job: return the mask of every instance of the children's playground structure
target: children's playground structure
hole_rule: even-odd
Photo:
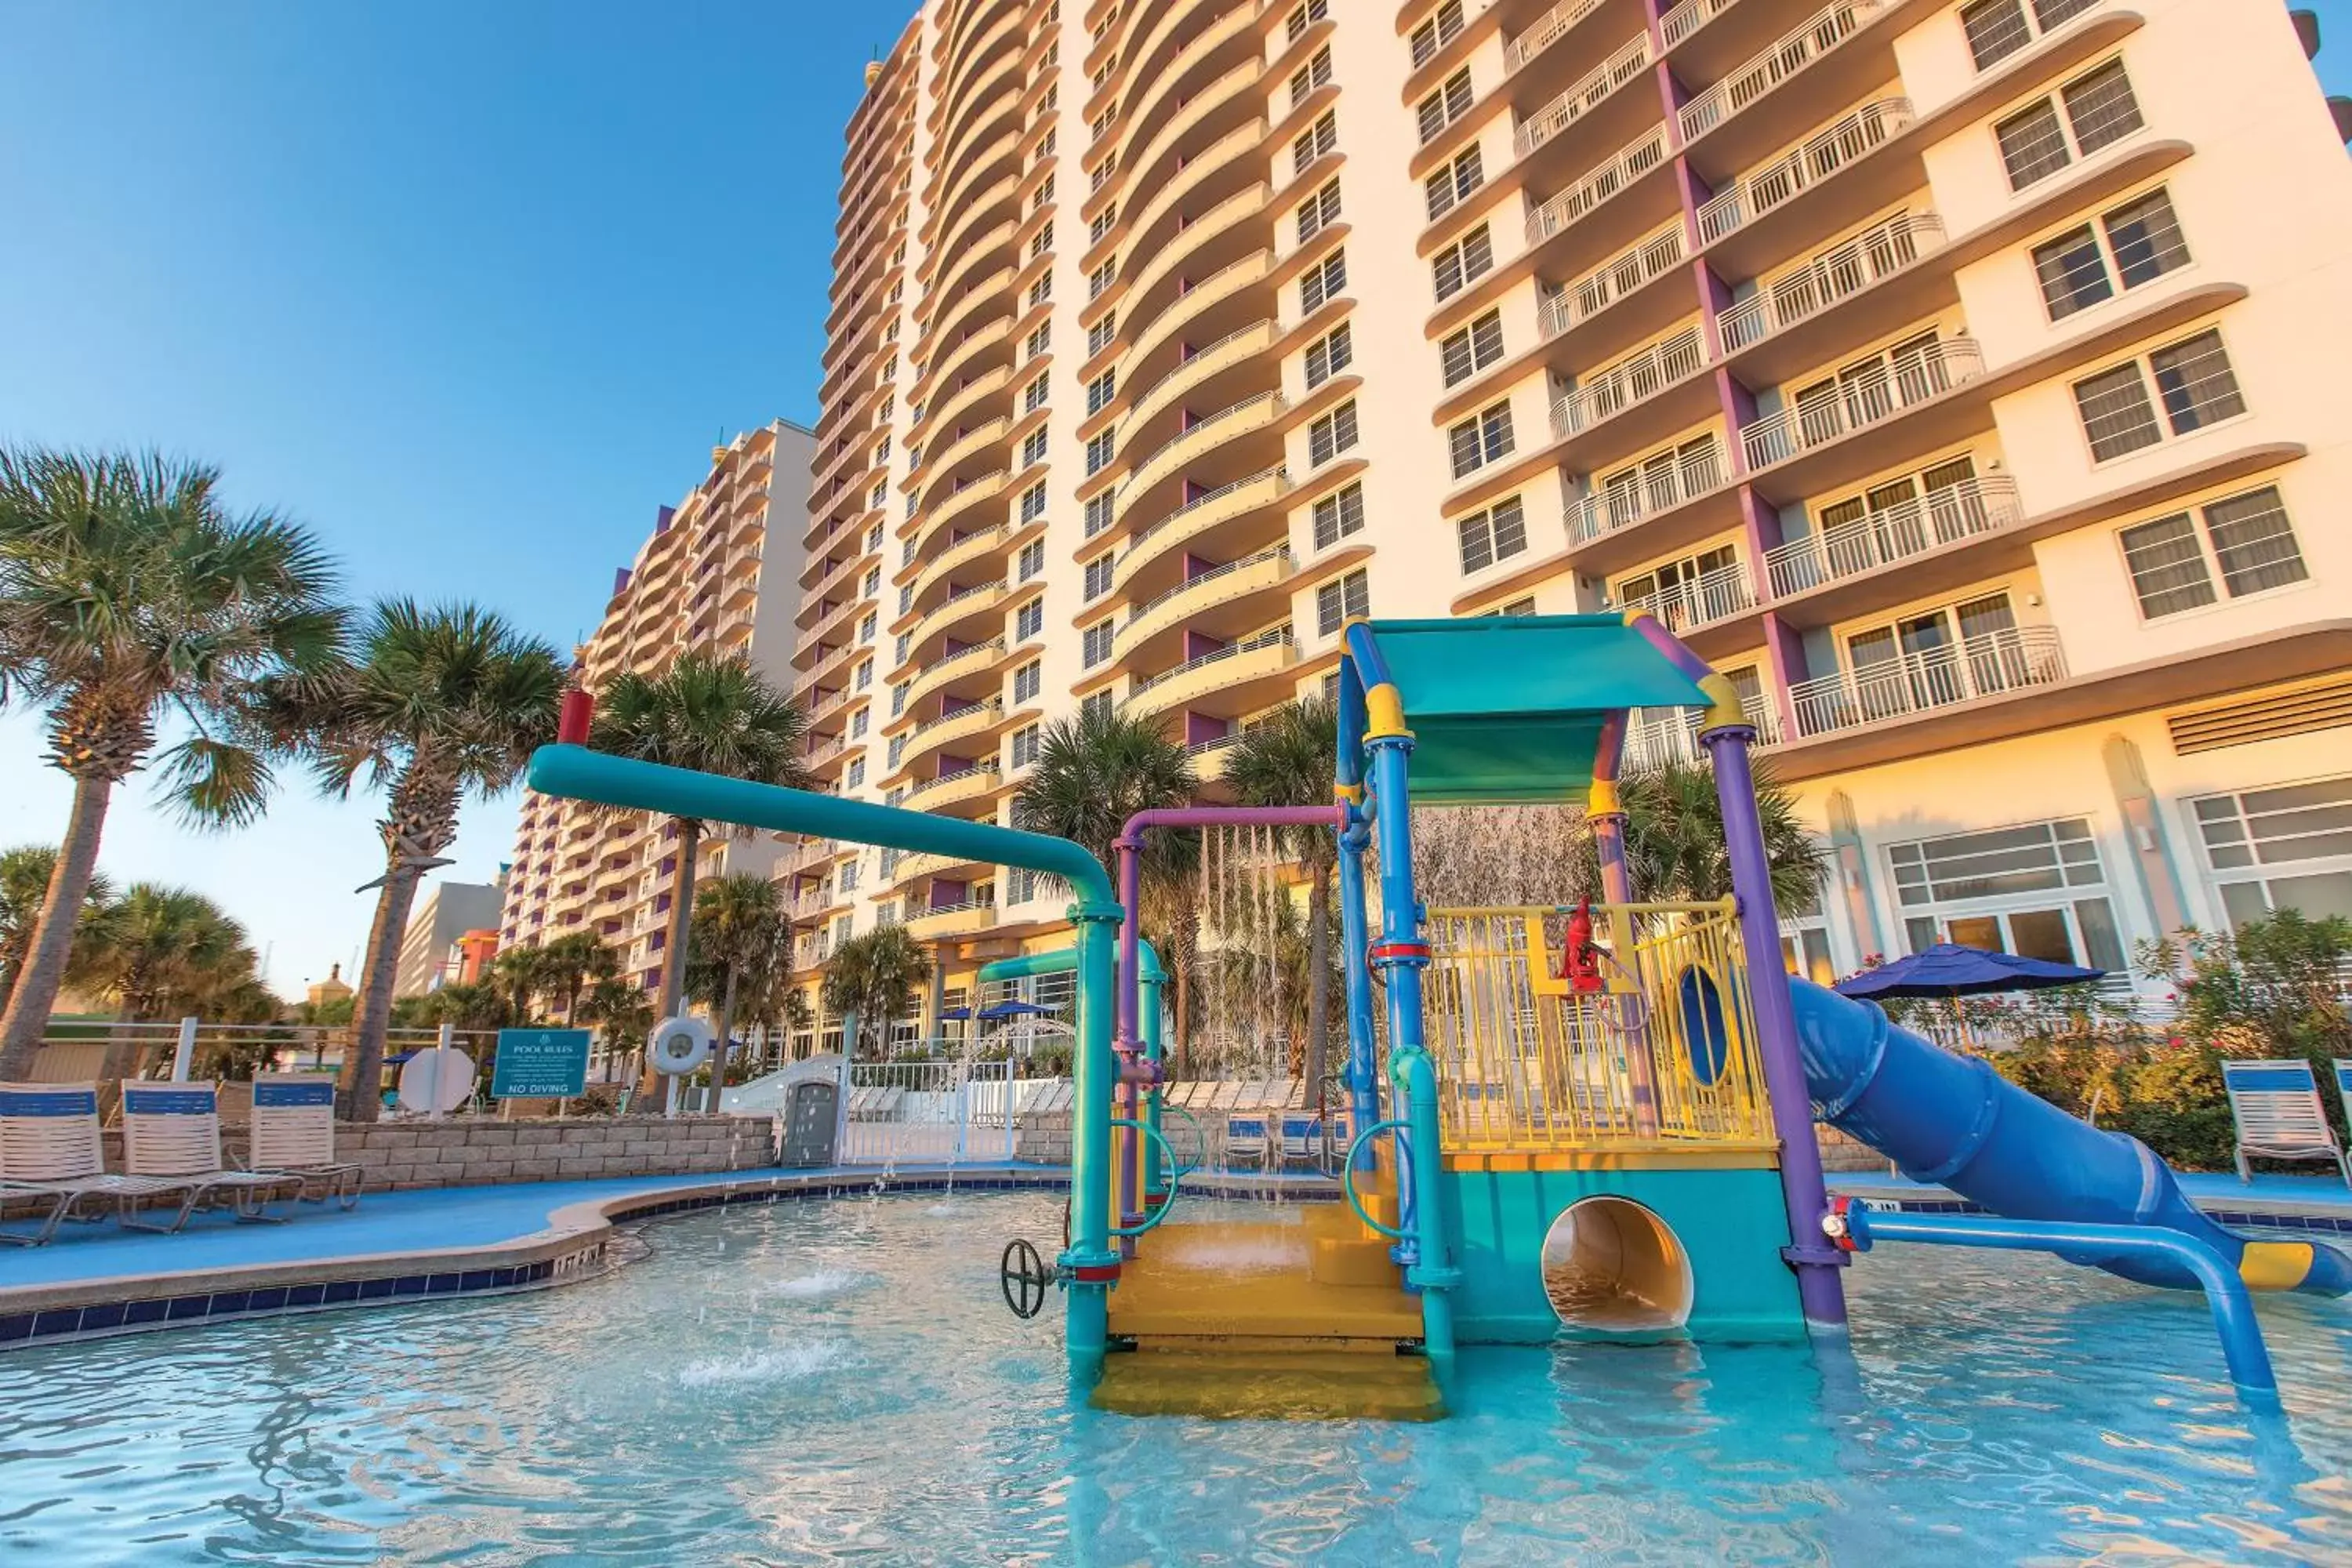
[[[585,750],[583,712],[531,763],[531,787],[552,795],[1029,868],[1068,885],[1076,945],[989,965],[983,981],[1075,969],[1077,1005],[1068,1238],[1042,1281],[1066,1289],[1066,1342],[1076,1387],[1115,1410],[1436,1416],[1457,1346],[1587,1339],[1751,1341],[1838,1330],[1846,1320],[1842,1271],[1876,1239],[2051,1252],[2147,1284],[2206,1291],[2234,1381],[2258,1401],[2273,1384],[2247,1289],[2352,1290],[2352,1265],[2324,1246],[2241,1237],[2200,1215],[2145,1145],[2088,1126],[1854,1002],[1786,974],[1749,757],[1755,732],[1728,683],[1652,618],[1608,616],[1353,622],[1343,636],[1334,804],[1278,809],[1206,806],[1139,815],[1119,839],[1117,880],[1078,844],[1032,833],[630,762]],[[1181,1137],[1162,1125],[1159,963],[1138,931],[1139,849],[1150,831],[1234,826],[1335,834],[1346,1026],[1344,1203],[1309,1205],[1303,1224],[1162,1223],[1183,1203]],[[1604,896],[1591,906],[1425,908],[1414,885],[1414,807],[1583,802]],[[1732,893],[1715,902],[1643,902],[1628,872],[1617,769],[1633,710],[1693,713],[1720,801]],[[1827,1195],[1812,1126],[1818,1117],[1984,1208],[1986,1215],[1873,1213]]]

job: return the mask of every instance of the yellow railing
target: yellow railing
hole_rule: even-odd
[[[1433,957],[1426,989],[1428,1047],[1437,1071],[1443,1142],[1449,1152],[1483,1152],[1689,1148],[1767,1150],[1774,1146],[1769,1110],[1756,1054],[1738,921],[1731,902],[1595,907],[1601,990],[1580,993],[1559,973],[1569,911],[1558,907],[1442,909],[1428,912]]]

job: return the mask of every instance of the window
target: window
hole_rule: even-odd
[[[1317,160],[1337,151],[1336,110],[1327,110],[1309,129],[1300,133],[1293,144],[1293,177],[1304,174]]]
[[[1019,521],[1024,525],[1043,516],[1047,509],[1046,485],[1042,480],[1028,488],[1022,495],[1019,510]]]
[[[904,514],[905,518],[910,520],[916,515],[918,499],[916,494],[910,492],[905,497]]]
[[[853,789],[862,786],[865,781],[866,768],[866,758],[861,755],[851,760],[846,773],[846,786]]]
[[[883,525],[877,522],[869,528],[865,542],[865,549],[869,552],[879,551],[883,543],[884,532]]]
[[[1307,269],[1301,279],[1302,314],[1311,314],[1330,300],[1339,297],[1346,290],[1347,278],[1344,250],[1335,252],[1321,262]]]
[[[1086,600],[1090,602],[1109,591],[1113,579],[1114,558],[1107,554],[1086,563],[1084,569],[1083,595]]]
[[[887,501],[887,479],[877,479],[869,493],[868,503],[870,509],[880,509]]]
[[[1024,468],[1041,463],[1045,459],[1047,449],[1047,436],[1044,428],[1034,431],[1024,440],[1021,455],[1021,466]]]
[[[1025,641],[1037,637],[1042,633],[1043,618],[1043,601],[1042,597],[1022,606],[1015,616],[1015,640]]]
[[[1466,65],[1422,100],[1416,110],[1420,142],[1427,144],[1469,109],[1473,96],[1470,72]]]
[[[2096,461],[2105,461],[2161,441],[2167,426],[2175,437],[2242,414],[2246,408],[2218,331],[2210,330],[2147,355],[2145,364],[2137,359],[2074,384],[2074,398]],[[2162,424],[2147,393],[2150,374],[2162,407]]]
[[[1082,657],[1084,668],[1090,668],[1108,661],[1112,654],[1114,626],[1110,620],[1105,620],[1086,627],[1082,634]]]
[[[1115,366],[1088,383],[1087,388],[1087,411],[1089,416],[1098,413],[1112,401],[1116,394],[1117,377]]]
[[[1086,473],[1090,476],[1099,471],[1112,461],[1115,449],[1115,432],[1104,431],[1088,440],[1086,448]]]
[[[877,617],[875,612],[868,611],[861,619],[859,626],[858,640],[864,643],[872,643],[875,639],[878,626]]]
[[[2128,527],[2118,535],[2143,616],[2151,619],[2211,604],[2224,592],[2234,598],[2307,580],[2308,574],[2276,487],[2265,487],[2201,507],[2201,529],[2188,510]]]
[[[1013,700],[1016,704],[1029,701],[1036,698],[1042,687],[1042,662],[1034,660],[1022,666],[1015,670],[1013,684]]]
[[[1097,299],[1109,288],[1116,279],[1118,264],[1115,257],[1101,263],[1088,277],[1089,300]]]
[[[1016,581],[1024,583],[1042,574],[1045,565],[1045,552],[1044,540],[1035,540],[1024,546],[1017,559]]]
[[[2121,60],[2114,59],[2063,86],[2054,99],[2045,99],[1996,124],[1995,132],[2012,191],[2019,191],[2140,129],[2144,122]]]
[[[1309,427],[1309,468],[1321,466],[1358,444],[1358,427],[1356,404],[1351,400],[1312,422]]]
[[[843,863],[838,872],[838,884],[840,890],[845,893],[855,891],[859,884],[863,860],[853,858]]]
[[[1736,548],[1727,544],[1695,552],[1624,578],[1614,586],[1612,597],[1620,608],[1646,608],[1672,632],[1709,622],[1748,606],[1748,597]]]
[[[1050,226],[1042,226],[1033,237],[1029,249],[1029,259],[1034,260],[1045,255],[1050,246],[1052,232]]]
[[[1286,20],[1286,37],[1293,41],[1303,36],[1309,26],[1327,18],[1328,0],[1306,0],[1292,10]]]
[[[1084,536],[1090,539],[1111,527],[1115,520],[1113,497],[1107,491],[1087,500],[1084,510]]]
[[[1034,357],[1045,353],[1050,346],[1050,322],[1039,325],[1028,335],[1025,344],[1026,356]]]
[[[849,737],[854,740],[864,737],[867,732],[869,718],[869,710],[861,705],[851,716],[848,730]]]
[[[1031,724],[1015,731],[1010,740],[1010,763],[1013,768],[1019,769],[1035,763],[1040,749],[1040,731],[1038,726]]]
[[[2096,0],[2035,0],[2030,14],[2022,0],[1980,0],[1961,9],[1961,20],[1975,66],[1981,72],[2094,5]]]
[[[1015,905],[1030,901],[1037,895],[1039,874],[1025,868],[1006,868],[1005,878],[1007,905]]]
[[[2208,797],[2192,802],[2192,810],[2225,914],[2233,928],[2290,908],[2313,920],[2352,916],[2352,775]]]
[[[1536,602],[1533,596],[1529,595],[1508,603],[1493,611],[1485,613],[1489,616],[1534,616],[1537,612]]]
[[[1435,255],[1432,262],[1436,298],[1441,301],[1454,295],[1493,268],[1492,246],[1488,226],[1483,224]]]
[[[1047,403],[1049,377],[1041,375],[1032,381],[1024,391],[1024,414],[1036,412],[1045,407]]]
[[[1364,569],[1359,568],[1332,582],[1321,585],[1317,591],[1318,632],[1324,637],[1336,636],[1349,620],[1369,616],[1369,594],[1368,574]]]
[[[1116,225],[1118,210],[1117,203],[1113,203],[1097,214],[1089,225],[1090,243],[1098,243]]]
[[[1462,0],[1444,0],[1434,14],[1415,27],[1410,37],[1412,65],[1416,70],[1423,66],[1464,30],[1464,16]]]
[[[1034,280],[1027,296],[1028,304],[1032,309],[1045,303],[1051,299],[1052,274],[1048,271]]]
[[[1365,524],[1361,482],[1351,482],[1338,492],[1317,502],[1312,510],[1312,536],[1314,548],[1318,552],[1329,548],[1343,538],[1361,531]]]
[[[1098,720],[1108,716],[1114,709],[1114,699],[1111,691],[1104,690],[1091,694],[1081,700],[1079,707],[1082,720],[1088,719]]]
[[[1319,47],[1309,62],[1293,74],[1289,85],[1291,108],[1294,111],[1315,91],[1329,85],[1333,79],[1332,58],[1329,46]]]
[[[856,669],[853,681],[853,689],[858,690],[867,689],[872,683],[873,665],[871,660],[860,661]]]
[[[1108,313],[1089,329],[1087,353],[1089,358],[1101,353],[1115,340],[1117,334],[1118,316],[1116,310]]]
[[[1524,552],[1528,544],[1521,503],[1516,496],[1496,503],[1490,509],[1459,520],[1457,527],[1461,568],[1465,575],[1475,574],[1500,561]]]
[[[1433,223],[1483,184],[1483,162],[1480,147],[1475,143],[1459,154],[1450,163],[1426,178],[1424,185],[1428,219]]]
[[[2119,284],[2126,290],[2188,263],[2190,258],[2166,191],[2160,188],[2102,215],[2096,225],[2087,224],[2034,247],[2032,255],[2049,314],[2053,322],[2114,296]]]
[[[1507,403],[1499,403],[1448,428],[1448,438],[1453,477],[1457,480],[1512,453],[1515,445],[1510,409]]]
[[[2086,819],[2064,819],[1965,833],[1889,846],[1888,853],[1910,950],[1916,952],[1939,941],[2116,971],[2126,963],[2121,937],[2110,903],[2101,891],[2105,883],[2097,848]]]
[[[1340,183],[1335,178],[1304,202],[1297,212],[1297,242],[1303,247],[1325,227],[1338,221],[1341,214]]]
[[[1351,330],[1349,323],[1343,322],[1324,338],[1310,345],[1305,354],[1306,385],[1312,390],[1346,368],[1352,361]]]
[[[878,595],[881,583],[881,572],[879,566],[868,568],[863,578],[862,596],[873,597]]]
[[[1465,328],[1448,336],[1442,344],[1442,362],[1444,384],[1449,388],[1467,380],[1499,362],[1505,355],[1499,310],[1490,310]]]

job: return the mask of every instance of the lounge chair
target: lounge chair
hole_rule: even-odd
[[[2223,1060],[2222,1073],[2236,1127],[2236,1167],[2242,1182],[2251,1180],[2250,1158],[2321,1161],[2335,1164],[2348,1186],[2352,1186],[2352,1165],[2327,1120],[2308,1060],[2298,1059]]]
[[[1261,1166],[1268,1156],[1268,1120],[1262,1115],[1230,1115],[1226,1120],[1225,1155],[1227,1168],[1234,1168],[1244,1163]]]
[[[0,1201],[36,1204],[37,1227],[30,1232],[0,1228],[0,1240],[21,1245],[46,1245],[68,1217],[96,1217],[111,1203],[120,1223],[139,1226],[133,1213],[140,1202],[181,1194],[190,1186],[183,1180],[108,1173],[105,1169],[96,1083],[72,1084],[0,1083]]]
[[[297,1201],[327,1202],[331,1197],[347,1211],[355,1206],[360,1195],[363,1167],[334,1159],[333,1078],[314,1074],[257,1075],[254,1080],[250,1149],[247,1168],[257,1174],[284,1177],[297,1183]]]
[[[121,1105],[126,1173],[132,1177],[171,1180],[182,1184],[182,1201],[176,1215],[166,1225],[152,1225],[121,1212],[119,1223],[169,1232],[179,1230],[196,1209],[225,1196],[239,1221],[280,1221],[284,1216],[268,1212],[268,1200],[299,1193],[302,1183],[287,1175],[228,1170],[223,1158],[215,1086],[208,1083],[124,1084]]]

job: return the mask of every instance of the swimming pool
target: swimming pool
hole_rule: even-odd
[[[998,1300],[995,1262],[1004,1239],[1058,1236],[1059,1195],[1027,1193],[779,1204],[695,1214],[646,1226],[649,1258],[601,1280],[530,1295],[277,1319],[19,1352],[0,1358],[0,1556],[46,1563],[1864,1563],[2069,1561],[2152,1552],[2242,1562],[2352,1559],[2352,1307],[2296,1298],[2262,1301],[2287,1414],[2255,1422],[2231,1396],[2203,1304],[2040,1258],[1890,1247],[1854,1269],[1852,1354],[1790,1347],[1465,1351],[1453,1419],[1425,1426],[1135,1419],[1067,1408],[1056,1313],[1022,1324]]]

